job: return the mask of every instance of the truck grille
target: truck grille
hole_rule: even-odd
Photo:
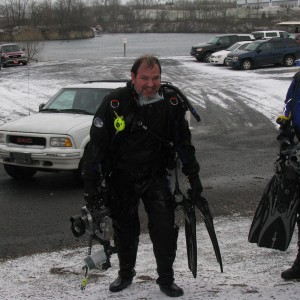
[[[19,145],[28,146],[46,146],[46,139],[41,137],[20,136],[8,136],[8,143]]]

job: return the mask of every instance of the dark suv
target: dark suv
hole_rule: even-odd
[[[6,67],[10,65],[17,65],[21,64],[26,66],[28,62],[28,58],[25,53],[18,44],[12,43],[9,44],[4,44],[0,45],[0,52],[1,62],[3,67]]]
[[[296,60],[300,57],[300,45],[297,44],[295,40],[287,38],[271,38],[273,39],[262,40],[258,40],[253,42],[246,47],[245,50],[227,54],[227,61],[230,66],[234,68],[248,70],[255,66],[259,66],[277,64],[281,64],[285,66],[290,67],[294,65]]]
[[[237,42],[242,41],[256,40],[255,39],[251,34],[232,34],[228,35],[217,35],[212,38],[207,42],[205,43],[200,43],[191,47],[190,55],[194,57],[199,61],[210,62],[210,55],[215,52],[218,51],[226,49]]]

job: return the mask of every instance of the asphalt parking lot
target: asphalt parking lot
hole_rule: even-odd
[[[276,129],[273,123],[261,112],[244,104],[242,92],[231,89],[235,85],[234,78],[226,78],[226,81],[216,80],[213,89],[210,85],[216,74],[204,74],[200,79],[197,71],[192,72],[175,59],[166,59],[166,79],[172,78],[177,83],[181,82],[183,87],[187,87],[201,98],[206,104],[194,105],[201,113],[201,123],[197,123],[193,118],[191,122],[193,139],[197,152],[197,156],[201,166],[201,176],[204,188],[203,195],[208,199],[214,216],[227,215],[252,215],[266,184],[273,174],[273,164],[276,158],[278,147],[276,139]],[[74,180],[72,174],[66,173],[37,173],[32,180],[25,182],[15,181],[8,177],[0,165],[0,204],[1,208],[0,229],[0,258],[6,258],[47,251],[51,251],[86,244],[86,239],[77,239],[71,234],[69,217],[78,213],[83,204],[82,189]],[[50,82],[41,82],[46,86],[62,85],[66,81],[78,81],[79,73],[83,81],[82,72],[91,72],[93,64],[84,64],[84,70],[78,68],[78,63],[66,66],[51,64],[45,66],[39,65],[31,70],[32,80],[31,84],[38,88],[40,75],[47,73],[47,78]],[[121,62],[108,61],[106,67],[112,77],[117,78],[129,70],[132,60],[128,59]],[[224,93],[235,101],[230,111],[226,109],[209,99],[211,95],[218,95]],[[7,80],[14,77],[21,79],[24,68],[18,74],[12,74],[13,70],[3,74]],[[146,230],[147,219],[142,212],[141,217],[142,228]],[[261,70],[260,75],[267,71],[268,75],[279,71],[274,68]],[[181,183],[183,191],[188,187],[186,179],[182,178]],[[96,71],[95,77],[100,79],[103,69]],[[182,213],[178,212],[178,223],[182,225]],[[246,81],[240,85],[248,85]],[[295,69],[288,72],[295,72]]]

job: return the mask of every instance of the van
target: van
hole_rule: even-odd
[[[269,39],[262,39],[254,41],[250,44],[242,51],[232,52],[227,55],[227,61],[230,66],[237,69],[249,70],[253,67],[257,67],[267,65],[283,65],[287,67],[291,67],[295,65],[295,61],[300,58],[300,47],[294,39],[288,38],[271,38]]]
[[[210,55],[215,52],[218,51],[223,50],[228,48],[237,42],[242,41],[248,41],[255,40],[254,36],[250,34],[225,34],[223,35],[217,35],[211,38],[208,42],[196,44],[197,45],[193,45],[190,51],[190,55],[194,57],[199,61],[210,62]]]
[[[291,35],[287,32],[285,31],[275,30],[272,30],[268,31],[255,31],[250,34],[253,35],[256,40],[263,39],[273,38],[277,37],[286,38],[290,38]]]

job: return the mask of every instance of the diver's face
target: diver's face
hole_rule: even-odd
[[[144,62],[139,68],[136,75],[133,73],[131,73],[131,78],[135,88],[136,92],[140,95],[146,97],[151,97],[155,95],[158,91],[160,87],[161,81],[160,67],[156,64],[151,68],[147,67],[147,66]]]

